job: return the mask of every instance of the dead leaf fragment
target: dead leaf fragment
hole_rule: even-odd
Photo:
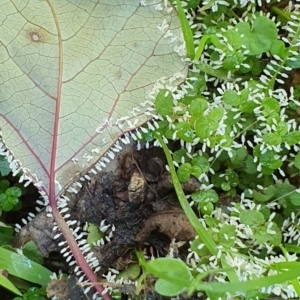
[[[174,187],[171,176],[169,172],[164,172],[161,176],[161,177],[158,183],[157,189],[159,193],[163,195],[167,195],[168,193],[174,189]],[[192,193],[200,189],[200,184],[199,180],[192,176],[191,176],[188,181],[182,184],[181,185],[185,193]]]
[[[54,225],[53,220],[47,216],[47,212],[43,211],[36,215],[34,219],[21,229],[21,231],[16,234],[13,241],[13,245],[18,248],[22,247],[25,243],[29,241],[33,241],[37,245],[38,249],[44,257],[49,257],[50,252],[54,251],[58,251],[60,250],[57,244],[59,241],[58,239],[54,240],[54,237],[56,233],[53,229]]]
[[[55,300],[89,300],[93,297],[88,294],[84,294],[84,288],[86,287],[78,285],[76,280],[75,277],[71,276],[68,278],[63,278],[59,280],[56,279],[51,281],[48,285],[46,290],[48,298],[50,298],[50,299],[55,296]]]
[[[68,285],[67,283],[68,279],[66,278],[59,280],[52,280],[48,285],[46,290],[47,294],[47,297],[51,299],[52,297],[56,296],[56,299],[59,300],[68,300]]]
[[[132,174],[128,188],[128,195],[130,203],[135,204],[143,203],[145,195],[146,182],[143,176],[140,172],[136,171]]]
[[[153,215],[144,223],[142,228],[136,236],[135,241],[139,244],[143,244],[151,234],[154,230],[167,236],[170,240],[175,239],[181,241],[189,241],[194,239],[196,234],[193,228],[189,222],[184,212],[179,209],[174,210],[170,210],[158,212]]]

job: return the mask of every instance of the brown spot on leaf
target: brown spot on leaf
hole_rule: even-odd
[[[26,30],[26,37],[30,42],[34,44],[45,43],[48,41],[49,37],[49,33],[45,30],[42,28],[29,28],[27,29]]]
[[[116,78],[119,79],[121,79],[122,75],[122,69],[120,68],[117,72],[116,74]]]

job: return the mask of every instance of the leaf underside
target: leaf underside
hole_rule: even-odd
[[[56,196],[60,193],[56,181],[64,188],[76,174],[90,168],[112,145],[123,133],[139,126],[150,119],[144,113],[147,108],[140,105],[146,100],[152,100],[148,95],[157,80],[164,76],[167,80],[180,71],[186,74],[187,66],[174,51],[174,45],[157,28],[165,18],[174,37],[180,35],[180,26],[175,9],[171,14],[155,9],[154,5],[142,6],[138,0],[88,0],[84,1],[64,0],[3,0],[0,5],[0,125],[6,145],[17,159],[43,182],[42,188],[49,198]],[[134,126],[121,119],[127,115]],[[117,121],[123,124],[122,130],[116,125]],[[140,108],[133,115],[132,110],[136,107]]]

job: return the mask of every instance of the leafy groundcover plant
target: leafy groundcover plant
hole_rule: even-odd
[[[191,68],[188,80],[176,91],[162,90],[157,94],[155,107],[164,120],[159,123],[159,129],[145,136],[163,147],[176,191],[182,207],[198,235],[190,245],[190,252],[185,262],[168,258],[161,258],[148,262],[138,253],[140,263],[146,271],[158,277],[155,288],[162,295],[174,296],[185,291],[190,297],[196,293],[208,299],[262,299],[278,296],[284,299],[300,298],[298,253],[300,248],[299,215],[300,196],[299,181],[299,146],[300,142],[299,111],[299,83],[295,77],[299,70],[299,51],[300,41],[299,4],[295,2],[257,1],[205,1],[198,6],[198,1],[182,2],[177,1],[187,52],[191,60]],[[183,193],[181,184],[187,182],[192,175],[202,183],[200,189],[188,196]],[[180,149],[171,152],[165,144],[180,140]],[[186,18],[180,5],[185,8]]]
[[[42,266],[44,259],[42,255],[33,241],[23,241],[21,249],[13,246],[13,238],[14,232],[13,227],[9,225],[18,211],[22,211],[23,202],[22,199],[26,202],[32,196],[32,192],[28,194],[28,188],[17,182],[21,175],[20,173],[13,177],[5,156],[0,156],[0,267],[1,271],[0,276],[0,286],[15,295],[14,300],[29,299],[47,299],[46,294],[46,287],[50,280],[52,272]],[[2,297],[6,299],[5,292],[1,290]],[[31,212],[29,218],[34,217]]]
[[[187,217],[197,233],[195,240],[190,243],[189,252],[185,261],[172,257],[148,260],[140,250],[135,253],[144,272],[136,281],[137,293],[142,290],[151,274],[156,277],[155,290],[166,297],[196,297],[206,299],[266,299],[274,297],[285,299],[298,299],[300,295],[300,264],[298,258],[300,251],[299,207],[300,203],[299,177],[300,161],[299,147],[300,141],[299,113],[300,99],[299,77],[300,57],[300,5],[295,1],[211,1],[177,1],[172,4],[177,7],[190,64],[189,76],[185,83],[176,88],[161,85],[155,100],[155,107],[159,117],[146,127],[141,127],[137,135],[139,141],[151,142],[162,147],[168,162],[168,166],[179,201]],[[200,182],[200,189],[190,194],[185,194],[181,186],[192,177]],[[116,289],[118,284],[122,284],[122,279],[112,276]],[[177,144],[177,150],[169,150],[168,144]],[[164,7],[157,5],[158,11]]]

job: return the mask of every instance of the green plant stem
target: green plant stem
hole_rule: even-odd
[[[157,139],[162,147],[166,157],[170,171],[171,176],[173,183],[177,196],[182,208],[191,224],[200,238],[203,242],[212,255],[217,255],[217,247],[215,243],[212,238],[200,222],[192,209],[189,204],[186,198],[178,178],[174,167],[172,158],[168,148],[161,137],[156,133],[154,133],[155,138]]]
[[[177,0],[177,6],[178,14],[180,21],[184,39],[185,41],[187,52],[188,56],[193,60],[195,55],[195,49],[194,44],[193,33],[191,28],[187,19],[184,11],[179,0]]]
[[[196,290],[196,288],[197,284],[203,280],[206,277],[212,274],[214,274],[220,272],[224,272],[228,273],[229,271],[233,271],[233,267],[228,267],[230,268],[221,268],[209,270],[202,273],[199,273],[194,279],[190,285],[188,289],[188,294],[189,296],[193,295]]]
[[[246,281],[241,281],[234,283],[225,282],[219,283],[221,282],[202,282],[197,284],[196,289],[202,291],[211,292],[216,293],[214,292],[224,293],[228,292],[230,293],[234,293],[238,291],[242,291],[245,292],[255,290],[272,285],[286,282],[293,279],[297,277],[297,273],[300,273],[294,269],[290,269],[292,270],[282,272],[282,273],[276,275],[265,277],[255,279]]]
[[[291,252],[295,253],[300,254],[300,246],[291,244],[283,244],[283,247],[282,245],[281,250],[284,246],[284,248],[287,252]]]
[[[207,35],[203,35],[200,40],[197,50],[195,55],[194,60],[199,60],[203,52],[206,42],[210,39],[210,35],[206,34]]]
[[[291,14],[290,12],[284,11],[279,8],[275,6],[273,6],[272,5],[271,10],[279,16],[285,19],[285,20],[290,21],[292,20],[290,16]]]

